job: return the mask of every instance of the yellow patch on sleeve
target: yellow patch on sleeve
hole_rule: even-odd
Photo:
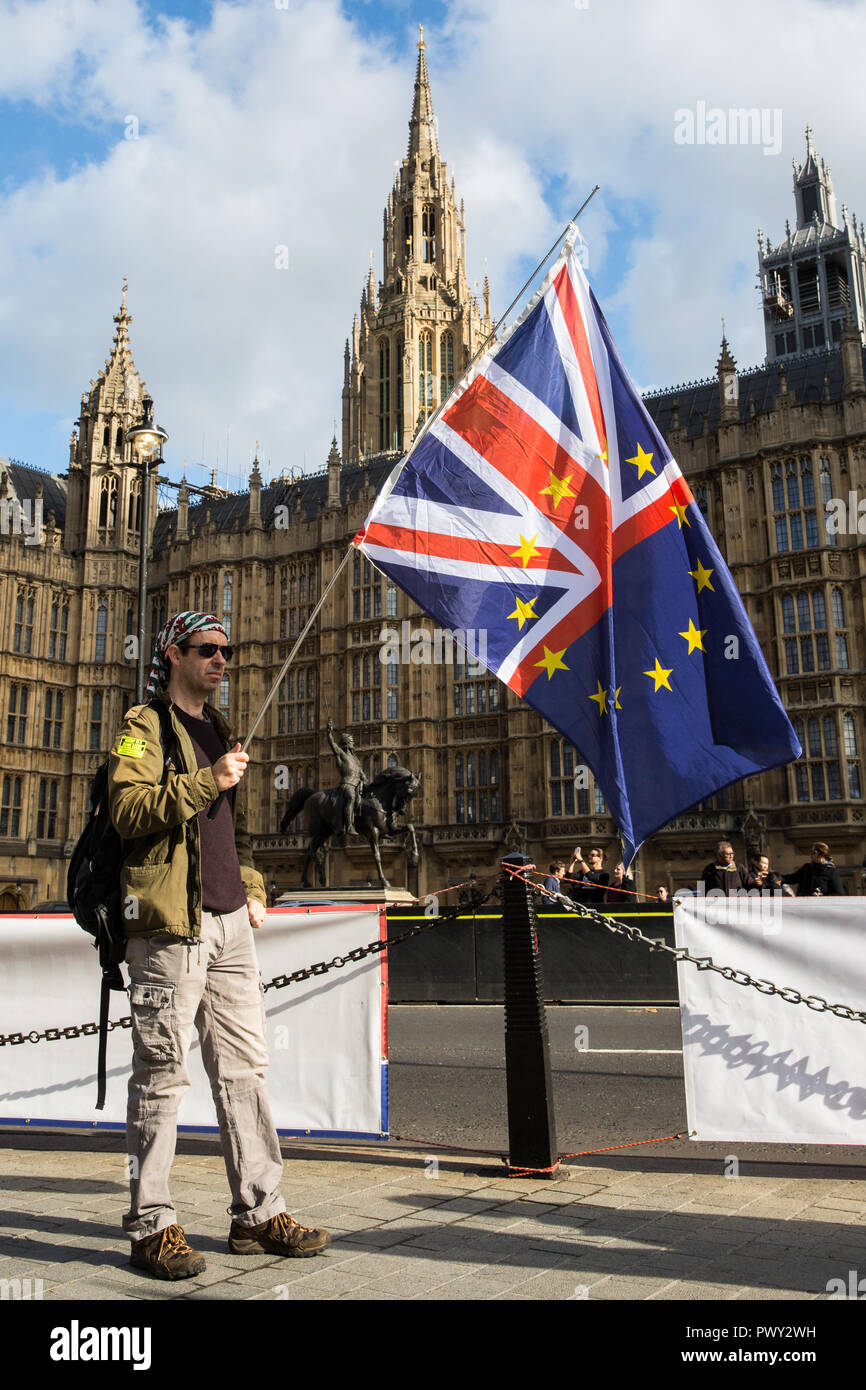
[[[143,739],[138,739],[127,736],[123,736],[119,741],[117,748],[117,754],[138,758],[143,757],[147,747],[147,741]]]

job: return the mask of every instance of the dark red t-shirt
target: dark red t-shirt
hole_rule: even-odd
[[[246,905],[247,893],[242,881],[236,847],[233,821],[234,787],[222,800],[215,818],[208,820],[208,807],[198,813],[201,853],[202,908],[213,913],[228,913]],[[223,756],[226,750],[214,725],[210,720],[195,718],[174,704],[173,711],[190,736],[199,768],[212,766]]]

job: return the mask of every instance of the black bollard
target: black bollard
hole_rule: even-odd
[[[503,868],[503,936],[505,1000],[505,1044],[510,1170],[559,1168],[553,1101],[548,1033],[538,946],[536,914],[529,884],[505,870],[509,867],[523,874],[535,867],[531,860],[522,854],[510,854],[500,861]]]

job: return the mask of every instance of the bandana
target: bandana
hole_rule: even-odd
[[[193,633],[204,629],[217,631],[227,638],[228,634],[215,615],[193,611],[186,611],[177,614],[165,624],[156,638],[150,673],[146,689],[149,696],[155,695],[160,686],[167,685],[170,672],[170,663],[167,656],[169,645],[182,643]]]

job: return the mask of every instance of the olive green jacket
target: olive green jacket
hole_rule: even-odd
[[[219,795],[211,767],[198,768],[192,743],[185,727],[174,717],[172,701],[164,689],[155,696],[168,707],[178,747],[163,779],[165,762],[157,711],[145,704],[129,708],[109,756],[109,805],[113,824],[123,841],[124,859],[121,871],[124,929],[128,936],[165,931],[182,938],[201,936],[201,860],[200,831],[197,814]],[[234,800],[235,841],[246,895],[268,905],[261,874],[254,868],[244,806],[240,804],[237,788]],[[205,710],[227,748],[233,746],[226,721],[216,709],[206,704]]]

